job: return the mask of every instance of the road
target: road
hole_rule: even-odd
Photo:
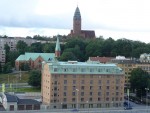
[[[76,111],[61,109],[55,109],[49,110],[43,111],[45,110],[41,111],[43,110],[35,111],[1,111],[0,113],[150,113],[150,108],[149,106],[146,110],[145,107],[145,106],[143,107],[136,107],[131,110],[124,110],[123,108],[115,109],[117,108],[113,109],[108,108],[110,109],[87,109]]]

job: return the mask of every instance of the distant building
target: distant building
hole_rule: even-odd
[[[85,38],[95,38],[95,31],[91,30],[84,30],[80,29],[82,28],[82,21],[80,11],[78,7],[77,7],[74,14],[73,21],[73,30],[71,30],[71,31],[69,35],[69,36],[73,37],[74,36],[79,36]]]
[[[16,46],[18,42],[19,41],[23,41],[29,46],[33,43],[39,42],[43,43],[47,43],[45,41],[41,41],[33,39],[28,39],[20,37],[10,37],[6,38],[0,38],[0,61],[3,66],[5,63],[5,58],[6,60],[5,56],[6,57],[4,48],[6,43],[7,45],[8,43],[9,48],[10,46],[10,51],[15,51],[16,50]]]
[[[37,101],[32,99],[21,99],[19,98],[15,95],[7,93],[3,93],[1,97],[0,97],[2,101],[2,104],[5,110],[7,111],[11,111],[24,110],[40,110],[40,105],[41,107],[40,102]]]
[[[32,71],[32,69],[36,69],[41,70],[42,66],[42,62],[45,61],[46,61],[46,62],[55,60],[55,57],[60,57],[61,53],[60,43],[59,42],[59,38],[57,37],[56,47],[55,49],[55,53],[31,53],[27,52],[24,54],[19,56],[15,61],[15,66],[16,70],[20,70],[21,68],[21,66],[25,66],[26,64]]]
[[[101,63],[105,63],[103,64],[107,63],[110,63],[113,58],[114,57],[102,57],[96,56],[98,57],[89,57],[89,60],[92,61],[99,61]]]
[[[85,62],[70,61],[66,62],[53,61],[49,62],[43,62],[42,65],[42,83],[41,87],[42,91],[42,102],[50,108],[61,109],[68,109],[81,108],[79,109],[86,108],[90,108],[119,107],[123,106],[124,98],[124,74],[121,68],[118,67],[114,64],[104,64],[97,62],[89,62],[91,61]]]
[[[150,54],[144,53],[140,55],[140,60],[139,58],[140,62],[144,62],[142,63],[146,62],[144,63],[150,63]]]

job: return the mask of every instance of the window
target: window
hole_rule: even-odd
[[[55,81],[54,84],[57,85],[57,81]]]
[[[54,91],[57,91],[57,87],[54,87]]]
[[[93,86],[90,86],[90,90],[94,89],[93,88]]]
[[[66,68],[64,68],[64,72],[67,72],[69,70]]]
[[[101,98],[98,98],[98,101],[101,101]]]
[[[84,96],[84,92],[81,92],[81,96]]]
[[[67,80],[64,80],[64,84],[67,84]]]
[[[67,94],[68,93],[64,92],[64,96],[67,96]]]
[[[93,94],[93,92],[90,92],[90,96],[94,95]]]
[[[118,101],[118,97],[116,97],[116,101]]]
[[[99,90],[101,90],[101,86],[99,86]]]
[[[63,101],[66,102],[67,100],[67,98],[64,98]]]
[[[93,72],[95,70],[92,68],[90,68],[90,72]]]
[[[54,72],[57,72],[59,70],[56,68],[54,68]]]
[[[72,96],[75,96],[75,92],[72,92]]]
[[[108,98],[107,96],[106,101],[109,101],[109,97]]]
[[[106,92],[106,95],[109,96],[109,92]]]
[[[109,86],[105,87],[108,89],[106,90],[109,90]]]
[[[90,84],[93,84],[93,80],[90,80]]]
[[[74,87],[71,89],[76,90],[76,86],[72,86]]]
[[[101,72],[102,70],[103,69],[98,69],[98,72]]]
[[[101,80],[100,81],[99,79],[98,84],[101,84]]]
[[[73,72],[76,72],[78,70],[75,68],[73,68]]]
[[[98,96],[101,96],[101,92],[98,92]]]
[[[85,101],[84,100],[84,98],[81,98],[81,102]]]
[[[81,90],[84,90],[84,86],[81,86]]]
[[[109,84],[109,80],[107,80],[107,84]]]
[[[89,101],[92,101],[92,98],[89,98]]]
[[[118,88],[120,87],[116,86],[116,90],[120,89]]]
[[[72,102],[75,102],[75,98],[72,98]]]
[[[86,82],[83,80],[80,82],[83,84]]]
[[[64,86],[64,90],[67,90],[67,86]]]
[[[119,94],[119,92],[116,92],[117,97]]]
[[[76,84],[76,80],[73,80],[73,84]]]
[[[81,72],[85,72],[85,68],[83,68],[82,67]]]

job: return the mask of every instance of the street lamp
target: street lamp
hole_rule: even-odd
[[[88,101],[86,101],[88,109],[88,113],[89,113]]]
[[[148,94],[149,88],[145,88],[146,92],[146,109],[148,105]]]
[[[76,103],[77,101],[76,106],[77,111],[78,109],[78,95],[79,89],[76,89],[77,93],[76,98]]]

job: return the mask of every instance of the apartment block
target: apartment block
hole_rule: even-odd
[[[123,106],[124,98],[124,86],[125,78],[124,73],[121,68],[118,67],[114,64],[102,64],[98,62],[78,62],[76,61],[60,62],[56,60],[55,61],[47,62],[43,62],[42,67],[42,86],[41,84],[42,92],[42,102],[50,108],[54,108],[59,109],[59,108],[66,109],[81,108],[79,109],[86,108],[93,108],[118,107]]]
[[[1,65],[5,64],[5,56],[6,58],[5,53],[5,49],[4,51],[5,44],[8,44],[9,48],[10,46],[10,51],[12,51],[16,50],[16,46],[18,42],[19,40],[20,42],[20,40],[25,42],[25,44],[26,42],[29,47],[32,43],[40,42],[42,43],[46,43],[46,41],[40,41],[33,39],[28,39],[20,37],[10,37],[8,38],[0,38],[0,62],[3,64]]]

